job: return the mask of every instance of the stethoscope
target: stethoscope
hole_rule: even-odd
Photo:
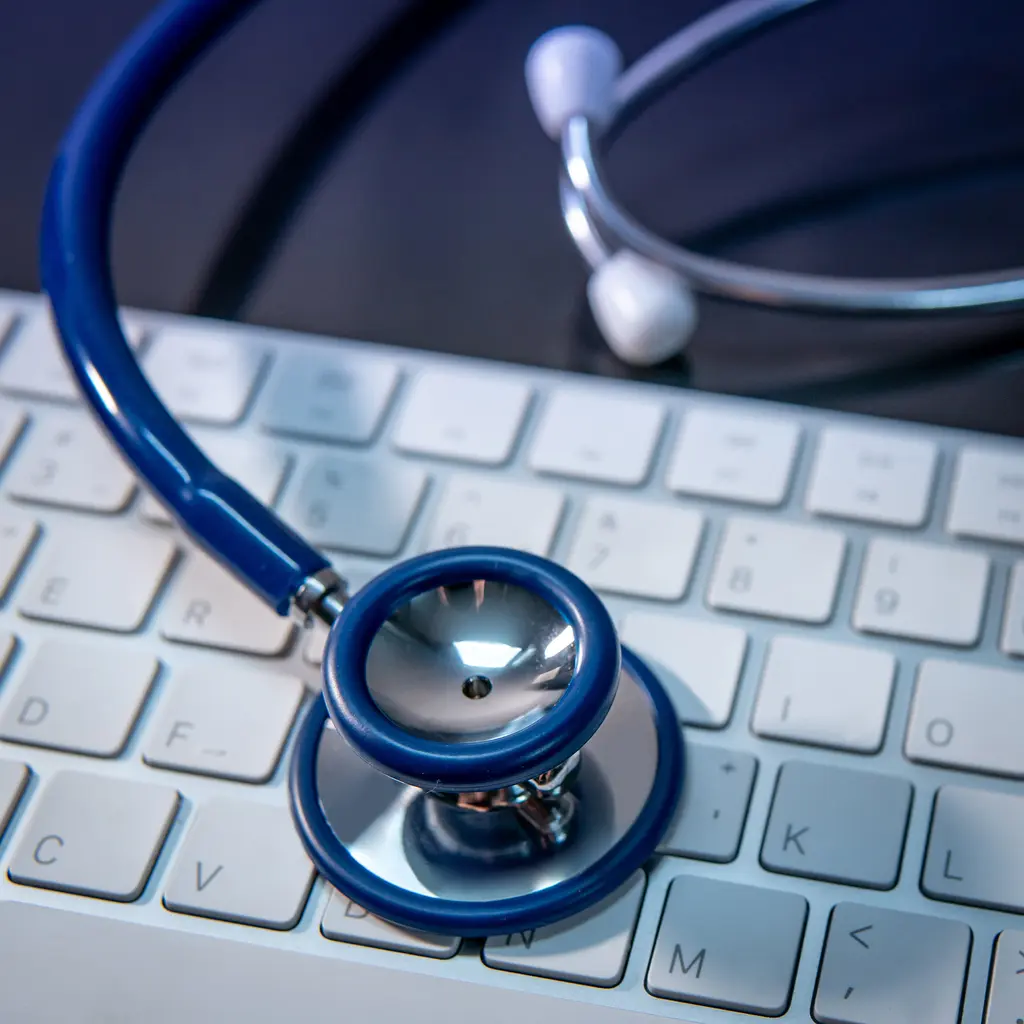
[[[352,596],[327,559],[203,455],[148,384],[120,328],[109,260],[112,203],[129,151],[156,107],[193,61],[252,6],[256,0],[169,0],[148,19],[102,72],[67,131],[48,183],[41,240],[42,277],[69,363],[96,417],[151,491],[171,509],[186,532],[280,614],[329,625],[321,690],[298,727],[289,773],[290,800],[298,834],[320,875],[366,910],[402,926],[441,934],[479,936],[541,927],[582,911],[613,893],[653,855],[675,812],[683,786],[684,742],[671,702],[654,672],[618,641],[613,621],[599,598],[580,580],[554,562],[502,548],[464,548],[417,556],[382,573]],[[539,40],[526,63],[530,91],[542,122],[563,146],[562,206],[571,234],[596,270],[589,290],[597,319],[623,350],[647,360],[692,328],[694,290],[765,305],[872,312],[1008,307],[1024,301],[1022,274],[903,283],[837,281],[745,268],[668,246],[618,208],[601,180],[592,140],[668,80],[770,20],[815,0],[740,0],[695,23],[625,70],[611,41],[589,29],[560,30]]]

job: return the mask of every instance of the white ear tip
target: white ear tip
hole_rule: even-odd
[[[607,123],[612,113],[614,85],[622,69],[622,56],[615,42],[604,33],[590,27],[568,26],[550,31],[538,39],[531,48],[526,59],[526,77],[529,94],[536,116],[547,135],[557,140],[566,121],[574,115],[585,115],[602,128]]]
[[[689,286],[672,271],[628,250],[622,250],[613,255],[595,270],[588,283],[588,299],[596,322],[611,349],[626,363],[638,366],[651,366],[664,361],[682,351],[690,340],[697,323],[696,301]]]

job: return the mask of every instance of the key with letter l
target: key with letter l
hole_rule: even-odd
[[[1024,872],[1021,868],[1021,858],[1024,847],[1024,795],[1001,793],[959,786],[942,786],[936,796],[928,848],[921,883],[922,891],[936,899],[1020,913],[1024,912]]]

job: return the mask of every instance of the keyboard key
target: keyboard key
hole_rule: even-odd
[[[62,348],[54,331],[48,310],[30,314],[16,325],[4,344],[0,359],[0,389],[9,393],[72,403],[79,399],[79,389],[66,364]],[[143,332],[139,324],[126,325],[127,340],[135,348],[140,343]]]
[[[865,647],[792,637],[778,637],[770,643],[752,722],[755,733],[773,738],[864,753],[880,751],[888,716],[896,668],[895,659],[888,653]]]
[[[1024,873],[1021,869],[1021,851],[1024,847],[1024,795],[994,792],[957,786],[942,786],[937,793],[921,884],[922,890],[931,898],[1024,914]]]
[[[266,360],[263,350],[253,339],[202,328],[164,328],[157,333],[143,360],[143,369],[154,388],[173,415],[186,421],[225,425],[239,421],[247,408]]]
[[[802,762],[789,762],[781,766],[761,853],[761,864],[768,870],[878,889],[891,889],[898,879],[913,788],[902,778]]]
[[[569,569],[594,588],[607,592],[672,601],[681,599],[685,594],[700,544],[703,527],[702,516],[693,510],[632,500],[598,497],[586,501],[566,564]]]
[[[825,623],[831,616],[845,555],[846,541],[843,535],[833,530],[795,525],[764,519],[729,518],[720,545],[707,599],[713,607],[768,617],[813,623]]]
[[[21,408],[7,401],[0,400],[0,466],[6,461],[14,444],[20,437],[28,421],[28,417]]]
[[[114,646],[96,646],[52,640],[44,642],[34,655],[0,721],[0,737],[9,741],[108,758],[116,757],[122,752],[156,676],[159,664],[151,655],[136,649],[122,650]]]
[[[289,492],[284,505],[284,517],[314,544],[328,548],[386,557],[396,555],[403,546],[426,489],[429,476],[418,466],[395,462],[388,464],[338,456],[324,456],[311,461]]]
[[[1024,721],[1024,673],[965,663],[931,659],[920,663],[907,732],[905,751],[910,760],[1024,779],[1024,744],[1021,737],[1021,726]]]
[[[806,498],[807,509],[817,514],[898,526],[914,527],[923,525],[928,515],[938,454],[934,443],[896,434],[877,431],[829,427],[822,430]]]
[[[656,996],[744,1012],[780,1016],[788,1006],[807,914],[807,901],[794,894],[698,877],[681,876],[671,882],[647,977],[647,989]]]
[[[289,646],[294,630],[291,619],[279,615],[233,576],[205,554],[197,551],[189,555],[176,580],[160,617],[160,633],[167,640],[261,656],[275,656],[284,653]]]
[[[187,671],[172,676],[143,750],[143,759],[148,765],[262,784],[272,776],[305,692],[301,682],[282,675],[219,668]]]
[[[67,532],[51,533],[43,542],[42,553],[28,579],[20,589],[20,613],[29,618],[112,631],[130,633],[140,628],[170,568],[176,548],[169,539],[112,529],[90,529],[78,524]]]
[[[295,832],[287,807],[218,798],[200,806],[179,852],[162,902],[172,911],[282,930],[293,928],[303,912],[313,880],[313,869]]]
[[[29,777],[29,771],[24,764],[7,760],[0,760],[0,838],[2,838],[15,808],[19,801]]]
[[[815,1020],[822,1024],[959,1024],[960,1009],[972,939],[971,931],[964,923],[886,909],[841,902],[832,913],[813,1009]]]
[[[1000,642],[1001,648],[1006,654],[1024,658],[1024,562],[1016,562],[1011,571],[1007,594]]]
[[[48,312],[39,312],[30,315],[16,324],[4,343],[0,365],[0,388],[9,393],[56,400],[70,403],[78,400],[79,391],[66,365],[61,347],[54,332]]]
[[[142,892],[178,807],[179,794],[171,787],[62,770],[52,776],[37,799],[29,822],[19,830],[20,838],[7,872],[13,882],[125,902],[134,901]]]
[[[39,526],[35,521],[23,516],[12,510],[6,510],[0,516],[0,598],[5,597],[19,572],[39,535]]]
[[[977,643],[980,633],[989,576],[989,559],[982,555],[927,543],[896,541],[876,538],[868,544],[853,616],[854,627],[865,632],[967,647]]]
[[[645,660],[667,689],[680,721],[690,725],[718,728],[725,726],[730,719],[747,648],[747,634],[737,627],[659,613],[633,612],[626,616],[621,629],[621,640]]]
[[[423,371],[412,382],[393,437],[393,443],[401,451],[475,463],[498,465],[508,460],[516,443],[531,395],[526,384],[500,379],[495,375],[456,371]]]
[[[1004,451],[968,446],[960,452],[955,471],[947,521],[948,531],[960,536],[1019,544],[1024,542],[1024,456],[1015,451]]]
[[[286,453],[276,448],[264,438],[257,436],[246,437],[215,435],[211,432],[196,433],[192,436],[217,467],[247,489],[260,502],[271,507],[275,505],[285,475],[292,461]],[[162,525],[170,525],[174,518],[154,496],[147,494],[142,502],[140,514],[146,521]]]
[[[135,478],[107,438],[84,416],[68,413],[63,415],[51,415],[35,423],[8,473],[7,490],[11,496],[23,502],[64,507],[97,513],[117,513],[125,508],[135,492]]]
[[[675,492],[765,506],[779,506],[786,496],[799,442],[800,430],[794,422],[774,417],[696,409],[686,414],[668,473],[667,486]]]
[[[660,845],[659,851],[698,859],[724,863],[734,860],[738,852],[757,769],[757,760],[750,755],[696,743],[691,740],[687,743],[683,794],[675,818]]]
[[[643,872],[637,872],[622,888],[583,914],[548,927],[488,938],[481,957],[487,966],[530,975],[602,987],[612,987],[618,984],[624,972],[643,895],[645,882]]]
[[[337,891],[332,889],[331,898],[321,924],[321,930],[325,938],[440,959],[448,959],[456,955],[461,940],[402,928],[385,921],[371,914]]]
[[[424,547],[429,550],[472,545],[493,545],[510,547],[545,557],[550,550],[564,510],[564,497],[560,491],[539,485],[514,483],[483,477],[456,475],[447,481],[433,518]]]
[[[278,360],[272,372],[270,387],[261,418],[264,428],[275,433],[330,442],[361,444],[369,442],[375,435],[398,383],[399,371],[395,363],[374,357],[311,348],[287,353]]]
[[[647,478],[656,446],[662,432],[665,416],[664,408],[649,400],[558,389],[549,396],[529,456],[529,465],[536,472],[608,483],[637,486]]]
[[[1022,1015],[1024,1004],[1024,931],[1013,931],[1007,930],[1000,935],[997,942],[989,991],[985,1024],[1015,1024]]]

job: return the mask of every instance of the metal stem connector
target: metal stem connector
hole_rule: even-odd
[[[294,596],[292,604],[292,614],[304,628],[311,626],[316,619],[330,626],[340,614],[349,597],[347,583],[333,568],[324,568],[310,576],[304,581]]]

